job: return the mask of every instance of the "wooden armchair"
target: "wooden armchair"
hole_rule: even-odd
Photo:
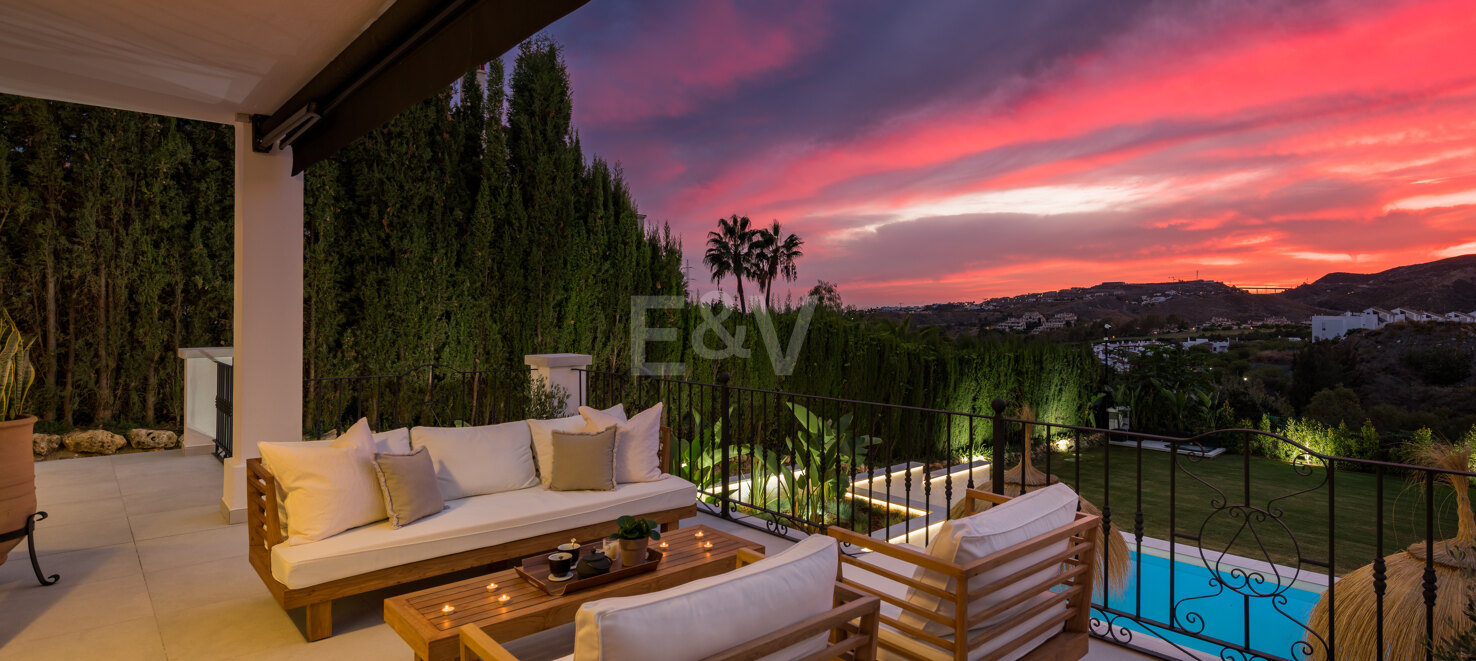
[[[806,657],[806,661],[837,659],[848,661],[876,661],[880,600],[836,582],[835,587],[835,608],[708,657],[702,661],[750,661],[762,658],[827,632],[830,636],[829,646]],[[465,625],[459,629],[461,661],[520,661],[475,625]],[[738,549],[738,566],[760,561],[764,556],[749,549]],[[686,632],[682,635],[701,635],[696,632]],[[668,644],[681,644],[677,640]]]
[[[1094,566],[1102,532],[1100,517],[1079,512],[1072,523],[963,565],[944,561],[912,546],[894,544],[833,526],[827,533],[844,544],[886,556],[887,561],[872,562],[842,553],[842,585],[875,597],[914,616],[901,619],[933,621],[951,629],[951,634],[938,635],[884,614],[878,643],[888,656],[929,661],[992,661],[1016,655],[1030,643],[1064,624],[1061,630],[1017,658],[1033,660],[1072,660],[1084,657],[1088,646]],[[953,603],[952,614],[946,616],[908,600],[905,588],[899,595],[873,586],[886,580]],[[1041,550],[1050,553],[1039,561],[985,586],[970,587],[970,579]],[[1009,588],[1019,589],[1018,594],[971,614],[970,603]],[[948,577],[952,591],[915,578],[917,567]],[[1053,610],[1061,611],[1025,632],[1001,641],[1003,635]],[[1011,498],[971,489],[966,499],[1006,503]],[[1044,582],[1038,579],[1041,572],[1057,565],[1063,569]],[[879,565],[897,566],[896,560],[911,566],[913,571],[896,571]],[[870,587],[856,578],[881,578]],[[1065,546],[1063,551],[1049,552],[1052,546]],[[1034,579],[1034,585],[1018,585]]]

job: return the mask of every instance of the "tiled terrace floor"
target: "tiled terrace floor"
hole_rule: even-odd
[[[37,539],[43,571],[61,574],[61,582],[46,588],[36,584],[23,543],[0,568],[0,661],[102,658],[117,660],[338,659],[408,661],[412,653],[382,619],[382,593],[334,603],[335,637],[310,644],[303,641],[301,613],[283,613],[247,562],[245,526],[223,524],[219,512],[222,470],[215,458],[170,451],[38,463],[36,471],[39,505],[51,517],[39,524]],[[771,552],[789,545],[787,541],[714,517],[701,515],[687,525],[699,523],[762,541]],[[518,642],[530,659],[552,653],[572,635],[558,631]],[[1095,642],[1088,658],[1097,661],[1144,658],[1120,648]]]

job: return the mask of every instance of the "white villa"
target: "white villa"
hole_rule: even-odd
[[[1313,341],[1322,340],[1340,339],[1353,330],[1376,330],[1392,323],[1415,322],[1476,323],[1476,313],[1452,312],[1437,314],[1401,307],[1388,310],[1372,307],[1359,312],[1346,312],[1340,315],[1318,315],[1311,318]]]

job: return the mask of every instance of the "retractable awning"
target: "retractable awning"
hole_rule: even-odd
[[[245,113],[254,116],[255,148],[293,145],[294,173],[302,170],[448,84],[472,67],[498,56],[589,0],[368,0],[224,2],[209,0],[0,0],[0,92],[226,123]]]

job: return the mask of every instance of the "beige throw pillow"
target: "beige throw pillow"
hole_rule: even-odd
[[[585,407],[578,408],[586,424],[584,431],[591,432],[613,427],[616,431],[616,482],[621,483],[649,482],[661,479],[663,474],[660,462],[660,441],[663,403],[659,403],[626,420],[608,413]]]
[[[423,447],[409,454],[393,454],[375,453],[374,466],[383,494],[385,507],[390,522],[394,528],[399,528],[417,520],[441,512],[445,507],[445,501],[438,487],[435,469],[428,450]]]
[[[530,431],[534,454],[536,458],[537,471],[542,484],[548,488],[551,479],[552,435],[554,431],[577,432],[584,430],[586,426],[585,418],[580,415],[575,415],[562,418],[543,420],[530,419],[526,421]],[[601,412],[616,415],[624,422],[623,405],[617,404]]]
[[[552,452],[550,489],[558,491],[593,490],[612,490],[616,489],[615,466],[616,433],[614,428],[608,428],[598,432],[586,433],[553,432],[551,440]]]

